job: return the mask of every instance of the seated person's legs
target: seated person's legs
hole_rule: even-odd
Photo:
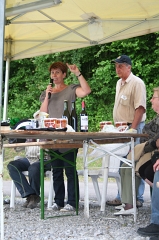
[[[152,187],[153,183],[154,176],[153,165],[150,159],[149,161],[148,161],[142,165],[139,169],[139,173],[142,179],[145,181]]]
[[[153,185],[152,197],[151,204],[151,224],[144,228],[139,228],[137,232],[141,235],[146,236],[158,236],[158,240],[159,238],[159,171],[156,171],[154,176]]]
[[[26,198],[26,202],[24,203],[23,207],[35,208],[40,200],[40,197],[36,195],[36,193],[32,187],[30,185],[26,178],[22,172],[24,171],[28,171],[29,174],[29,172],[30,164],[27,158],[23,158],[13,161],[10,162],[7,167],[9,171],[9,173],[17,188],[22,198]]]
[[[10,176],[14,182],[15,185],[21,195],[22,198],[25,198],[32,194],[35,194],[34,190],[31,188],[26,178],[22,172],[24,171],[28,171],[30,164],[27,158],[23,158],[13,161],[11,161],[7,166],[9,173]]]
[[[151,223],[153,223],[159,225],[159,176],[159,171],[156,171],[154,177],[153,187],[152,196],[151,211]],[[158,230],[159,228],[159,227],[158,225]]]
[[[33,163],[29,166],[28,171],[28,173],[30,186],[34,191],[34,195],[33,193],[30,200],[29,198],[29,204],[26,206],[30,208],[35,208],[40,201],[40,162],[38,161]],[[51,164],[47,164],[45,165],[44,166],[44,172],[48,171],[46,170],[51,170]]]
[[[151,160],[142,165],[139,169],[139,173],[142,178],[140,182],[139,189],[138,188],[137,202],[137,206],[139,206],[141,204],[142,207],[143,200],[143,196],[145,188],[145,181],[152,186],[153,179],[154,173],[152,167],[152,165]],[[151,165],[150,169],[149,166],[149,165]],[[150,180],[145,180],[145,179],[149,179]]]

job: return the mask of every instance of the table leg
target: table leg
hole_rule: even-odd
[[[86,218],[89,218],[89,199],[88,184],[88,165],[87,156],[88,144],[87,142],[83,142],[83,153],[84,169],[84,214]]]
[[[3,201],[3,170],[4,154],[4,149],[0,149],[0,197],[1,195],[0,203],[0,207],[1,211],[0,209],[1,227],[1,240],[5,239],[4,238],[4,212],[3,208],[4,210]]]
[[[136,222],[136,195],[135,180],[135,168],[134,153],[134,138],[131,138],[131,153],[132,169],[132,191],[133,199],[134,217],[134,222]]]
[[[105,212],[106,196],[107,192],[108,178],[108,169],[109,165],[110,155],[106,154],[108,155],[106,155],[103,157],[104,163],[103,178],[103,187],[102,192],[101,205],[101,209],[100,209],[103,213]]]
[[[42,149],[40,149],[40,180],[41,192],[40,196],[41,194],[41,219],[44,219],[44,150]]]

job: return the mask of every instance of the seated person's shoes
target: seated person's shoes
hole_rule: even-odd
[[[28,206],[27,204],[27,208],[29,208],[33,209],[37,207],[37,205],[40,201],[40,197],[36,195],[30,195],[30,200]]]
[[[155,224],[151,223],[151,224],[144,228],[139,228],[137,231],[138,234],[145,236],[158,236],[159,234],[159,225],[157,224]]]
[[[122,205],[122,202],[120,200],[116,199],[115,199],[111,201],[106,201],[106,204],[109,206],[117,206]]]
[[[26,196],[26,201],[25,202],[22,206],[22,207],[27,208],[28,205],[31,199],[31,195],[27,197]]]

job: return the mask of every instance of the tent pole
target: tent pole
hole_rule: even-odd
[[[4,96],[4,100],[3,115],[3,120],[5,121],[7,119],[7,115],[8,101],[8,95],[9,81],[10,65],[10,57],[7,57],[6,61],[6,65],[5,78],[5,83]]]
[[[1,120],[2,104],[2,93],[3,75],[3,70],[4,52],[4,35],[5,17],[5,10],[6,2],[5,0],[1,0],[0,3],[0,118]],[[4,220],[3,203],[3,157],[4,157],[3,153],[2,144],[0,144],[0,210],[1,228],[1,240],[4,240]],[[0,133],[0,142],[2,141],[1,138],[1,130]]]

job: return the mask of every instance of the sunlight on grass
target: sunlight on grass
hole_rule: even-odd
[[[7,167],[7,166],[10,161],[13,161],[15,156],[25,156],[25,152],[24,151],[18,152],[17,153],[14,149],[10,148],[6,148],[5,150],[4,157],[5,155],[4,159],[3,174],[3,180],[11,180],[11,179],[8,172]]]
[[[13,160],[15,156],[25,156],[25,151],[16,152],[14,149],[10,148],[6,148],[5,151],[4,165],[3,172],[3,180],[11,180],[11,179],[8,173],[7,166],[9,162]],[[76,160],[77,166],[77,170],[83,170],[83,158],[82,153],[83,155],[83,149],[79,149],[78,151],[77,162]],[[97,169],[101,168],[102,164],[102,160],[101,158],[95,161],[90,164],[89,165],[89,169]],[[79,176],[79,180],[82,181],[83,181],[83,176]],[[101,181],[102,179],[103,178],[99,179]],[[89,177],[89,181],[91,180]],[[91,160],[91,158],[88,159]]]
[[[79,149],[78,152],[77,159],[76,164],[77,162],[77,170],[82,170],[83,168],[83,158],[82,153],[83,155],[83,149]],[[99,160],[94,161],[91,163],[90,163],[88,168],[92,169],[96,169],[102,166],[102,158],[97,159]],[[92,160],[92,157],[88,157],[88,161]]]

